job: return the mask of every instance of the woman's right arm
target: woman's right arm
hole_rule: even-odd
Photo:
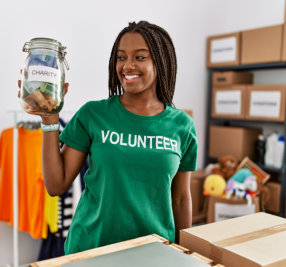
[[[80,171],[83,165],[87,155],[87,153],[79,151],[71,147],[64,145],[62,149],[60,149],[59,144],[59,131],[43,132],[42,159],[42,163],[44,180],[47,191],[52,196],[63,195],[70,186]],[[58,123],[59,119],[59,114],[51,116],[42,116],[42,124],[54,124]]]
[[[42,157],[42,164],[44,180],[45,185],[48,192],[51,196],[55,196],[62,195],[70,186],[80,171],[82,167],[87,156],[87,153],[79,151],[68,146],[65,144],[61,150],[59,144],[59,131],[43,132]],[[41,116],[43,124],[55,124],[59,123],[59,113],[54,115],[46,116]],[[64,87],[64,95],[67,93],[69,84],[65,82]],[[21,80],[18,80],[18,87],[21,88]],[[20,90],[18,93],[18,97],[20,97]],[[29,113],[33,115],[33,112]]]

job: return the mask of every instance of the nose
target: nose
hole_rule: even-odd
[[[132,70],[136,69],[135,68],[135,65],[133,60],[131,59],[127,59],[125,63],[124,62],[123,70],[127,71]]]

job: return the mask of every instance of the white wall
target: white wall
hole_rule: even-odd
[[[0,51],[1,58],[0,73],[0,132],[5,128],[13,126],[13,115],[6,110],[20,110],[17,95],[17,81],[20,77],[19,70],[22,66],[26,56],[21,50],[24,43],[34,37],[48,37],[57,39],[67,46],[67,59],[71,68],[67,75],[67,79],[70,83],[70,89],[65,99],[64,110],[76,110],[88,100],[106,98],[108,94],[107,84],[108,74],[108,62],[111,48],[114,40],[120,30],[130,21],[147,20],[163,27],[169,32],[173,39],[176,48],[178,59],[178,69],[177,84],[174,101],[178,108],[193,109],[199,143],[199,153],[198,166],[202,168],[205,132],[207,73],[205,66],[206,55],[206,37],[210,35],[219,34],[284,23],[284,0],[176,0],[156,0],[134,1],[128,0],[114,1],[108,0],[104,1],[86,0],[77,1],[67,0],[51,0],[47,1],[31,0],[22,1],[18,0],[1,1],[0,8],[0,30],[1,34]],[[6,263],[12,263],[12,228],[1,222],[0,227],[0,266]],[[20,234],[20,263],[27,263],[36,260],[40,242],[32,240],[28,234]],[[29,119],[29,115],[20,115],[19,119]]]

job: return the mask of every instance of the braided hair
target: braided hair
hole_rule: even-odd
[[[133,22],[131,23],[120,32],[116,39],[112,49],[109,64],[109,97],[116,95],[122,95],[124,90],[122,87],[116,72],[117,54],[118,45],[123,35],[128,32],[132,33],[136,32],[141,34],[145,40],[150,50],[151,55],[153,59],[155,67],[157,71],[157,83],[156,92],[157,96],[160,101],[168,103],[169,105],[173,105],[172,99],[174,94],[177,69],[177,62],[175,50],[172,40],[168,33],[162,28],[154,24],[151,24],[146,21],[141,21],[137,23]]]

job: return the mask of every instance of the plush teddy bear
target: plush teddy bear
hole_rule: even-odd
[[[213,174],[221,175],[223,177],[227,180],[236,172],[236,169],[238,165],[238,162],[237,158],[231,155],[225,155],[227,156],[220,157],[218,160],[218,166],[214,166],[211,171],[212,175]]]

